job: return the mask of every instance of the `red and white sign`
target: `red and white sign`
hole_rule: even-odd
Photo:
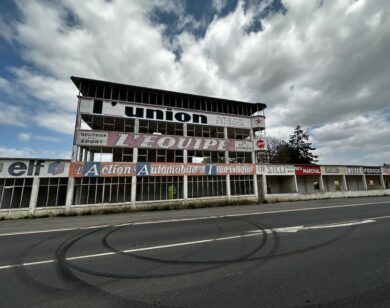
[[[321,171],[320,166],[308,165],[295,165],[295,174],[298,175],[321,175]]]
[[[382,175],[390,175],[390,167],[383,167],[381,168],[382,170]]]
[[[164,149],[181,150],[179,149],[193,150],[220,151],[251,152],[253,151],[253,142],[250,140],[237,140],[212,138],[190,137],[171,136],[165,135],[142,134],[128,133],[112,132],[94,131],[82,130],[76,132],[76,144],[84,146],[93,145],[107,147],[118,147]],[[259,148],[256,150],[264,150],[263,141],[265,145],[264,139],[257,139],[255,143],[260,143],[263,148]]]
[[[265,126],[265,118],[266,117],[258,115],[260,116],[253,116],[251,120],[252,124],[252,127],[257,128],[264,128]]]
[[[267,149],[265,139],[258,138],[260,139],[254,139],[254,150],[256,151],[261,150],[265,150]]]

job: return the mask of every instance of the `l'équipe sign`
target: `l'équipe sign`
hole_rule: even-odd
[[[0,178],[20,178],[43,177],[67,177],[69,173],[69,162],[65,161],[33,160],[0,160]]]
[[[80,101],[80,113],[95,114],[107,116],[144,119],[149,120],[164,121],[180,123],[185,123],[238,128],[248,128],[250,127],[265,128],[265,120],[264,116],[258,115],[250,117],[246,116],[232,116],[221,114],[202,112],[194,112],[187,109],[176,109],[135,103],[100,100],[95,100],[82,98]]]
[[[265,150],[266,146],[265,141],[259,142],[260,139],[253,140],[239,140],[212,138],[187,137],[163,135],[127,133],[83,130],[76,131],[76,144],[83,146],[121,147],[136,148],[166,149],[179,150],[185,149],[190,150],[221,151],[251,152],[254,150]]]
[[[385,175],[390,175],[390,167],[382,167],[381,170],[382,170],[382,174]]]
[[[317,175],[321,175],[321,171],[320,166],[312,165],[295,165],[295,174],[299,176]]]
[[[193,163],[189,164],[181,163],[132,163],[120,162],[116,163],[106,162],[76,162],[71,164],[70,171],[70,176],[75,177],[120,177],[133,176],[181,176],[186,175],[190,176],[213,175],[251,175],[255,174],[255,164],[197,164]]]

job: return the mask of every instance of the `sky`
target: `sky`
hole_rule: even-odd
[[[70,158],[78,91],[71,81],[69,76],[76,76],[236,100],[266,103],[267,135],[286,140],[298,124],[308,132],[321,164],[354,164],[377,165],[390,162],[390,4],[388,0],[341,0],[337,1],[315,0],[250,0],[246,1],[224,0],[195,1],[155,0],[0,0],[0,157]]]

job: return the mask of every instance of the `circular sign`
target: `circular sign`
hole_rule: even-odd
[[[257,144],[257,147],[261,149],[263,149],[265,147],[265,143],[264,140],[260,139],[259,139],[256,144]]]

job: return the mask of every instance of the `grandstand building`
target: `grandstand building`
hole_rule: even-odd
[[[361,195],[389,194],[390,172],[389,167],[365,166],[322,166],[257,164],[257,153],[266,150],[265,127],[265,104],[236,101],[121,84],[76,77],[71,77],[79,91],[72,154],[71,160],[0,158],[0,217],[13,217],[120,207],[143,208],[168,205],[181,206],[217,203],[236,203],[335,197]]]

